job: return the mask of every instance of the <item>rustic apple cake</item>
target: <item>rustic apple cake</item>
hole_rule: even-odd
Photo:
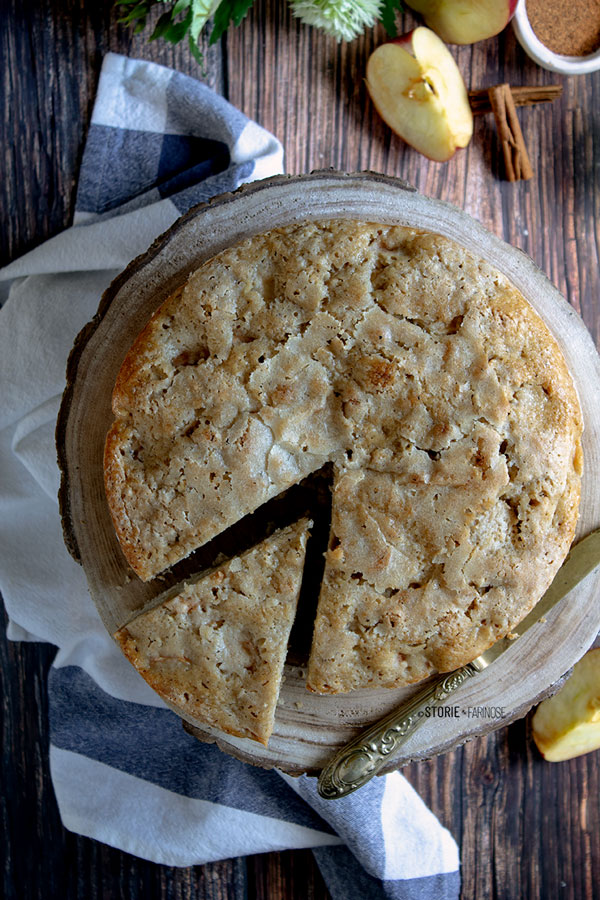
[[[117,533],[126,559],[141,578],[148,580],[326,462],[334,465],[332,526],[308,672],[308,688],[320,692],[341,692],[367,686],[398,686],[465,663],[511,629],[537,602],[562,562],[574,535],[580,489],[582,420],[576,391],[557,343],[535,311],[501,273],[445,237],[403,227],[348,221],[297,224],[255,236],[209,260],[156,312],[125,358],[113,395],[115,421],[106,441],[105,489]]]
[[[295,614],[302,580],[306,543],[311,522],[305,519],[274,534],[258,545],[185,586],[156,606],[138,616],[115,635],[124,653],[154,690],[186,715],[233,735],[254,739],[266,745],[272,730],[289,637]]]

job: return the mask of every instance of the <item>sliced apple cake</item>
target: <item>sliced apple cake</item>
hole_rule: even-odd
[[[308,687],[319,692],[339,692],[367,686],[398,686],[465,663],[511,629],[537,602],[565,557],[574,534],[580,489],[582,420],[576,391],[558,344],[538,315],[501,273],[445,237],[404,227],[349,221],[296,224],[250,238],[207,262],[156,312],[125,358],[113,395],[115,421],[107,439],[105,457],[106,492],[117,534],[127,560],[142,579],[150,579],[273,497],[330,461],[334,468],[332,527],[309,667]]]

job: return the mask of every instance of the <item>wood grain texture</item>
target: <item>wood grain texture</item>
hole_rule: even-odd
[[[491,116],[477,117],[472,145],[445,165],[432,164],[408,148],[381,123],[369,101],[362,79],[369,51],[384,37],[379,28],[350,45],[340,45],[295,23],[281,0],[259,0],[244,25],[207,54],[205,81],[281,138],[285,147],[288,173],[330,166],[352,170],[371,168],[406,178],[426,194],[456,203],[509,243],[526,250],[582,315],[597,344],[600,340],[600,74],[563,80],[564,96],[552,104],[518,112],[534,170],[533,181],[512,186],[502,180],[502,159]],[[408,765],[403,772],[462,845],[463,898],[510,900],[525,898],[580,900],[594,897],[600,877],[600,793],[598,752],[560,765],[543,762],[530,739],[527,719],[433,761]],[[274,900],[329,897],[309,852],[272,854],[185,870],[155,866],[65,831],[60,823],[48,776],[45,676],[53,651],[39,645],[7,645],[2,638],[2,680],[3,790],[1,795],[4,896],[12,898],[212,898]],[[155,60],[198,76],[198,68],[184,49],[147,44],[118,27],[109,0],[4,0],[0,17],[1,98],[0,262],[8,261],[63,228],[71,220],[77,172],[103,53],[110,50]],[[524,55],[510,32],[472,47],[453,48],[468,86],[482,88],[504,81],[520,84],[551,84],[558,76],[539,69]]]

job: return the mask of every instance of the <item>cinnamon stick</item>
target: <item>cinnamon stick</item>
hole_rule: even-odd
[[[508,182],[533,178],[533,172],[517,116],[515,105],[509,84],[501,84],[488,89],[488,94],[493,113],[495,118],[503,152]]]
[[[559,84],[540,86],[511,86],[511,91],[515,106],[529,106],[541,103],[554,101],[562,95],[563,87]],[[482,115],[492,111],[488,89],[482,89],[469,91],[469,99],[473,115]]]

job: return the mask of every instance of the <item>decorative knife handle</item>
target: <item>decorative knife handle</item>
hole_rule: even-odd
[[[360,788],[379,772],[391,756],[425,719],[425,708],[437,705],[443,701],[468,678],[476,674],[480,669],[476,664],[470,663],[449,674],[440,676],[414,695],[397,709],[354,739],[338,752],[322,771],[318,781],[318,791],[321,797],[328,799],[340,798]]]

